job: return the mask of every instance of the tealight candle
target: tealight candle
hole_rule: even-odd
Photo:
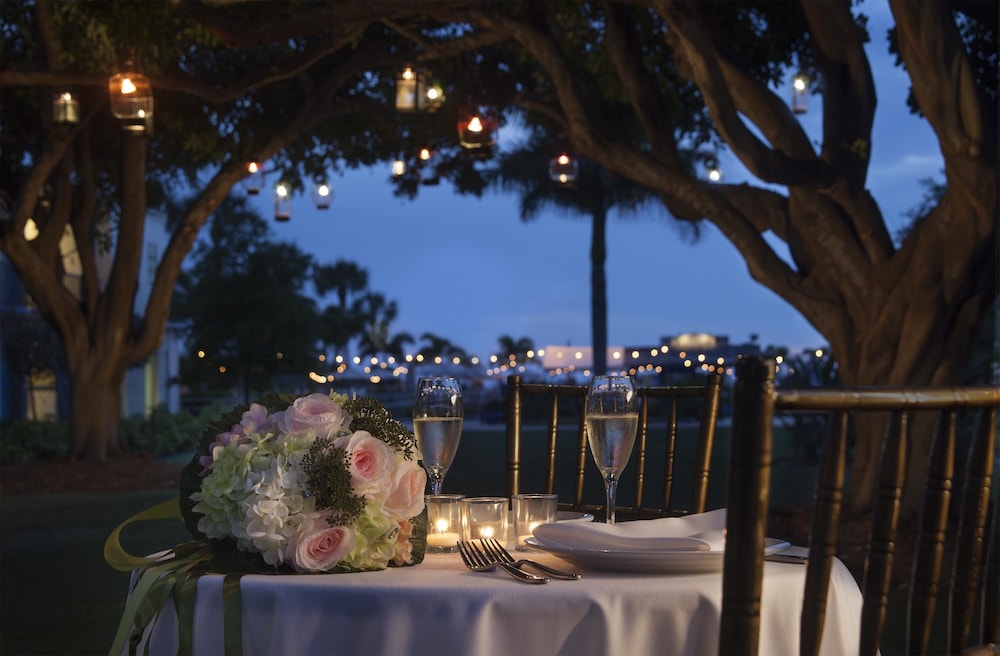
[[[461,538],[459,532],[461,525],[461,502],[464,497],[463,495],[427,495],[425,499],[428,515],[427,553],[447,553],[457,551],[457,543]]]
[[[508,499],[500,497],[476,497],[463,499],[463,534],[466,539],[496,539],[505,545],[506,542],[508,505]]]
[[[531,546],[526,545],[525,540],[533,535],[533,531],[538,525],[556,522],[558,499],[556,494],[522,494],[512,497],[512,504],[515,532],[517,536],[516,550],[531,550]]]

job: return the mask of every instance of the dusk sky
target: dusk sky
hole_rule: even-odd
[[[330,176],[336,198],[328,210],[318,211],[307,196],[295,199],[290,223],[271,223],[275,240],[293,241],[323,264],[351,260],[369,272],[369,288],[397,302],[400,311],[390,333],[408,332],[418,339],[425,331],[442,336],[482,359],[495,352],[500,335],[531,338],[536,347],[565,344],[590,346],[590,219],[546,210],[528,224],[519,219],[517,195],[489,192],[481,198],[459,196],[447,182],[438,187],[422,187],[416,201],[393,197],[388,165]],[[681,238],[665,211],[655,207],[645,214],[610,218],[607,231],[608,345],[658,345],[663,336],[696,331],[728,336],[733,343],[745,342],[755,333],[762,344],[784,345],[795,351],[826,345],[826,341],[799,313],[772,292],[752,280],[740,255],[710,222],[701,223],[703,237],[694,245]],[[880,0],[860,5],[869,14],[872,39],[868,47],[878,98],[868,184],[893,233],[907,222],[902,213],[916,206],[925,192],[919,180],[940,176],[942,164],[937,140],[925,121],[909,113],[905,103],[909,80],[887,52],[886,30],[892,21],[886,3]],[[799,117],[817,143],[820,139],[821,97],[811,96],[808,113]],[[725,182],[753,181],[729,153],[719,154]],[[265,217],[273,217],[273,197],[267,188],[254,203]],[[501,145],[509,144],[510,135],[501,133]]]

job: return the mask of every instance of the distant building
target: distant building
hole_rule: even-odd
[[[687,333],[675,336],[663,336],[658,344],[615,346],[607,347],[607,366],[609,371],[623,371],[639,377],[667,384],[674,380],[719,369],[726,371],[739,355],[758,354],[762,351],[756,342],[731,344],[728,336],[699,333]],[[589,377],[593,363],[593,349],[589,346],[563,345],[545,346],[542,365],[551,377],[559,377],[582,381]]]
[[[69,415],[69,390],[68,377],[64,369],[31,367],[34,371],[26,371],[26,363],[12,361],[12,349],[23,349],[15,340],[23,340],[44,350],[47,345],[57,345],[59,341],[55,331],[41,318],[9,260],[0,253],[0,412],[0,420],[26,419],[39,420],[66,419]],[[122,416],[145,415],[162,403],[172,412],[180,410],[180,389],[172,382],[177,379],[180,354],[180,333],[174,325],[168,325],[163,343],[155,354],[129,369],[122,384]],[[150,212],[147,216],[141,268],[135,300],[135,311],[141,311],[147,302],[163,249],[169,238],[164,215]],[[64,284],[72,294],[79,296],[82,278],[82,267],[73,235],[68,229],[59,245],[65,272]],[[109,249],[96,255],[100,284],[105,284],[111,265],[111,253]]]

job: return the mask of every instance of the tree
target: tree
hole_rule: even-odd
[[[354,263],[339,259],[334,265],[319,265],[314,268],[313,277],[314,287],[321,298],[331,291],[336,291],[337,305],[328,306],[323,310],[322,337],[325,343],[334,345],[338,350],[345,350],[352,338],[361,337],[365,334],[365,318],[349,303],[351,294],[365,291],[368,283],[368,272]]]
[[[527,358],[529,353],[534,351],[534,342],[527,336],[516,339],[509,335],[504,334],[498,338],[499,354],[503,356],[508,360],[512,358],[517,359],[523,357]]]
[[[675,218],[692,221],[709,220],[729,239],[745,259],[751,276],[792,305],[830,342],[844,384],[941,385],[956,382],[964,369],[972,336],[997,295],[997,39],[996,3],[889,1],[896,23],[891,40],[912,82],[911,100],[940,139],[947,180],[944,197],[899,245],[893,242],[878,206],[866,188],[876,106],[876,83],[863,47],[867,39],[863,15],[853,16],[851,2],[663,2],[566,5],[548,2],[516,12],[482,5],[461,14],[476,28],[516,42],[515,57],[529,57],[537,66],[518,98],[521,106],[559,124],[578,153],[657,192]],[[816,147],[776,89],[796,66],[811,72],[822,92],[823,133]],[[696,177],[684,157],[691,144],[724,144],[761,184],[710,184]],[[860,430],[848,500],[855,510],[870,506],[882,436],[864,428]],[[910,466],[915,474],[905,502],[912,510],[926,465],[931,430],[921,430],[912,442]],[[642,126],[643,141],[621,138],[621,124]],[[788,261],[765,239],[765,232],[783,241],[792,254]]]
[[[315,302],[301,291],[312,270],[311,257],[292,244],[271,242],[267,222],[241,200],[229,197],[212,216],[208,238],[194,249],[192,266],[180,275],[175,301],[174,317],[184,322],[186,339],[201,354],[185,362],[181,377],[190,385],[211,384],[226,389],[241,386],[245,403],[265,392],[272,391],[277,376],[298,376],[304,381],[306,373],[316,365],[320,328],[319,314]]]
[[[6,46],[0,87],[5,114],[0,182],[11,217],[0,226],[0,244],[45,316],[57,327],[65,347],[74,391],[74,452],[102,455],[115,433],[116,387],[127,364],[149,353],[162,337],[166,311],[179,266],[205,219],[242,175],[246,160],[269,161],[298,184],[328,167],[373,163],[429,137],[454,145],[454,113],[448,109],[402,121],[391,109],[393,74],[406,61],[433,66],[451,99],[473,96],[534,124],[555,125],[577,154],[654,191],[676,220],[712,222],[743,256],[751,276],[793,306],[828,340],[844,384],[949,384],[961,377],[977,325],[989,319],[997,291],[997,3],[927,0],[889,0],[896,23],[889,42],[912,81],[911,103],[939,138],[945,173],[945,195],[899,243],[894,242],[876,202],[866,188],[877,101],[877,84],[867,58],[865,19],[848,0],[754,2],[655,0],[620,3],[488,3],[448,0],[417,3],[123,2],[7,2],[0,4]],[[163,259],[143,321],[133,324],[131,303],[145,206],[171,181],[200,179],[208,180],[187,210]],[[94,217],[112,214],[119,219],[115,270],[107,290],[88,282],[85,300],[69,298],[61,284],[54,244],[67,224],[83,244]],[[133,45],[158,94],[155,137],[123,139],[101,105],[116,49]],[[810,72],[823,112],[822,136],[814,143],[778,92],[789,73]],[[692,154],[726,147],[758,181],[739,185],[705,182],[694,172]],[[854,509],[869,506],[881,438],[861,430],[848,494]],[[76,129],[50,125],[40,119],[55,84],[79,86],[83,119]],[[474,159],[446,156],[437,170],[460,189],[478,193],[485,184]],[[915,437],[909,462],[916,491],[925,468],[930,430]],[[21,235],[29,216],[41,224],[41,236],[30,244]],[[416,193],[420,182],[412,174],[400,181],[399,193]],[[111,173],[119,155],[125,164],[120,183]],[[769,240],[782,240],[791,257],[785,259]],[[39,192],[53,209],[40,212]]]
[[[143,2],[116,0],[110,2],[11,0],[0,3],[0,28],[4,36],[4,59],[0,82],[4,122],[0,155],[0,248],[14,266],[42,316],[56,328],[67,355],[72,425],[71,457],[99,460],[122,453],[119,388],[128,367],[152,354],[163,340],[174,284],[202,226],[245,173],[247,161],[263,161],[298,190],[321,171],[385,160],[399,148],[391,102],[393,73],[413,57],[415,48],[382,24],[418,11],[407,3],[316,3],[308,6],[269,2],[241,4]],[[179,187],[191,185],[198,191],[177,219],[169,244],[164,249],[146,307],[134,307],[147,207],[156,207]],[[127,58],[152,79],[156,101],[151,133],[124,132],[108,110],[107,79]],[[77,296],[65,289],[57,245],[67,227],[75,238],[83,264],[82,293]],[[78,92],[80,113],[79,125],[54,124],[51,119],[51,93],[69,88]],[[98,276],[98,254],[108,252],[113,263],[107,285]],[[108,218],[116,228],[109,242],[96,243],[101,234],[95,227]],[[29,241],[24,234],[29,218],[38,228],[38,238]],[[438,7],[429,2],[418,10]]]
[[[656,197],[652,191],[622,176],[611,175],[601,166],[587,159],[577,158],[579,170],[576,184],[571,188],[554,186],[548,175],[548,162],[554,155],[555,144],[547,139],[547,132],[539,130],[526,142],[511,152],[499,155],[497,167],[487,173],[490,182],[503,190],[517,192],[520,196],[520,216],[523,221],[533,220],[545,207],[553,207],[567,214],[587,216],[591,221],[591,325],[594,373],[605,373],[607,369],[608,326],[607,307],[607,290],[605,265],[607,253],[606,231],[608,217],[614,210],[625,216],[636,214],[644,209],[655,209]],[[677,225],[686,227],[697,237],[697,224],[684,223]]]

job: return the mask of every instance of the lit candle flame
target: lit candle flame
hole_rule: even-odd
[[[474,116],[470,121],[467,128],[471,132],[483,132],[483,127],[482,122],[478,116]]]
[[[483,526],[480,531],[480,539],[491,539],[494,535],[494,528],[491,526]]]
[[[442,533],[447,531],[449,527],[449,523],[447,519],[439,518],[435,523],[435,527],[436,531]]]
[[[121,85],[121,94],[129,94],[133,93],[137,90],[136,87],[129,77],[125,77],[127,78],[123,78]]]

